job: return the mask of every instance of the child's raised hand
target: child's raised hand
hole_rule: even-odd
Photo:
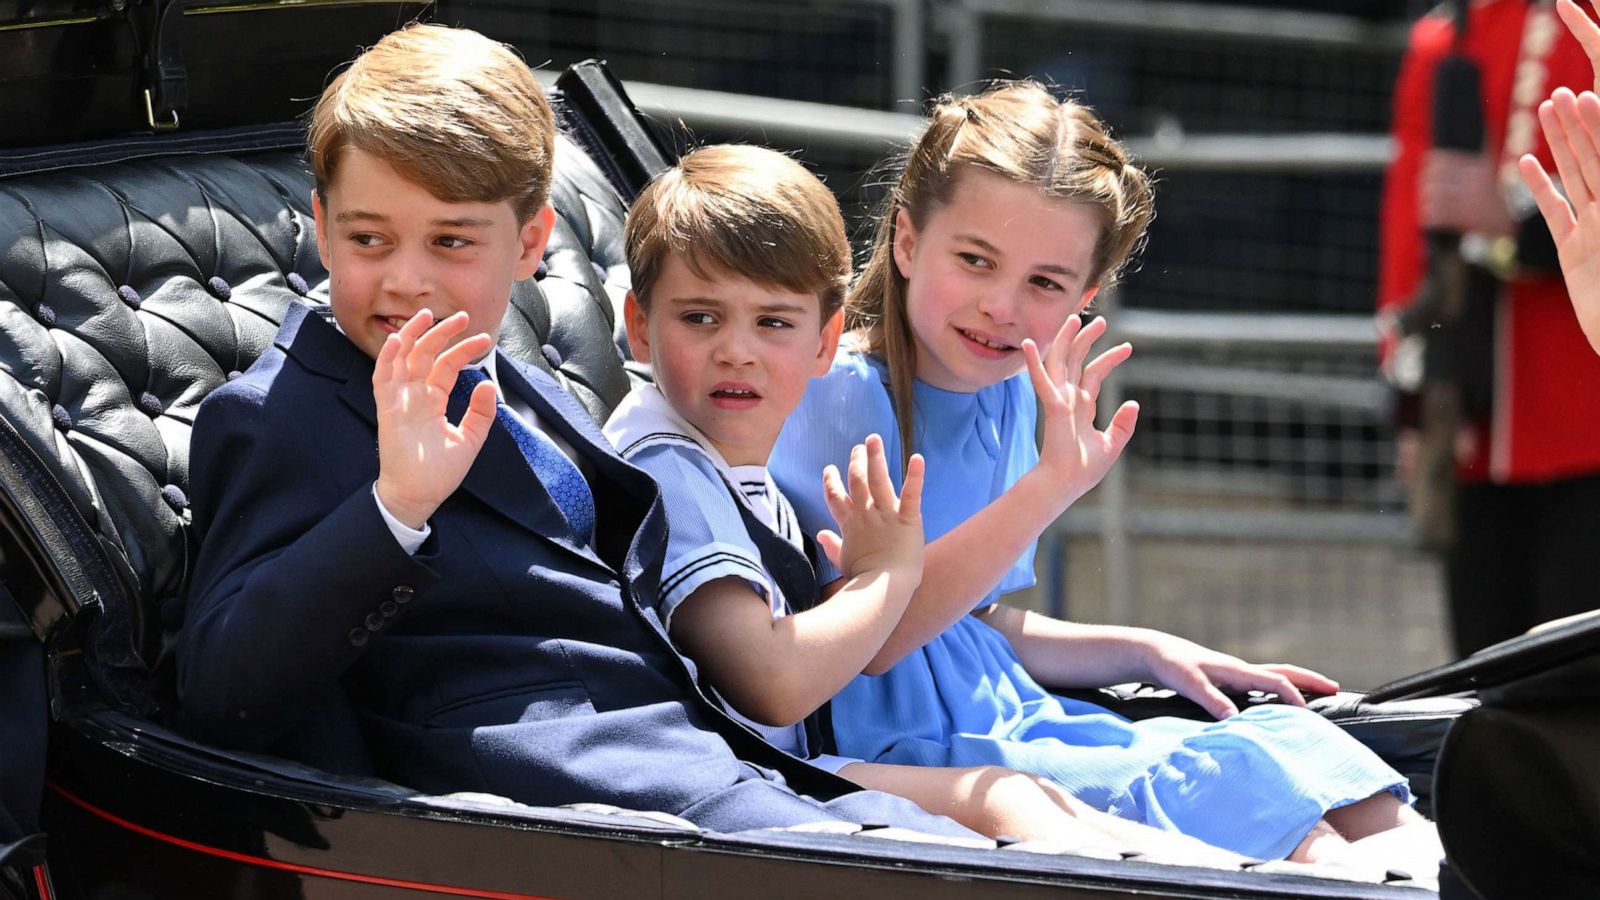
[[[1566,195],[1559,191],[1536,159],[1526,154],[1519,162],[1522,176],[1530,188],[1554,240],[1567,289],[1581,327],[1596,352],[1600,352],[1600,98],[1587,90],[1580,97],[1563,87],[1540,106],[1539,117]],[[1596,29],[1595,39],[1600,42],[1600,29]]]
[[[375,490],[389,513],[407,526],[419,529],[460,484],[488,436],[495,417],[495,387],[486,381],[476,387],[460,424],[452,425],[446,417],[446,405],[461,369],[490,350],[493,340],[484,332],[450,343],[468,328],[468,315],[461,311],[435,324],[431,311],[424,309],[415,314],[398,332],[388,337],[377,359],[372,380],[377,410],[380,471]]]
[[[1583,48],[1590,61],[1595,77],[1595,89],[1600,92],[1600,25],[1593,20],[1572,0],[1557,0],[1557,13]]]
[[[1125,448],[1134,431],[1139,409],[1136,402],[1128,401],[1119,408],[1104,431],[1095,428],[1096,403],[1103,380],[1133,353],[1128,343],[1119,344],[1086,363],[1092,344],[1107,331],[1104,317],[1097,317],[1085,327],[1078,316],[1070,316],[1043,358],[1033,340],[1024,340],[1023,349],[1031,379],[1045,418],[1041,458],[1034,471],[1049,479],[1052,489],[1069,504],[1100,481]]]
[[[912,588],[921,581],[924,537],[920,508],[925,466],[920,453],[910,457],[901,493],[896,496],[881,438],[875,433],[853,448],[848,466],[848,489],[835,466],[829,465],[824,473],[824,497],[840,531],[820,531],[817,542],[846,579],[874,571],[887,572],[908,580]]]

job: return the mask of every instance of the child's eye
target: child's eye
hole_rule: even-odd
[[[985,269],[992,268],[991,263],[984,257],[977,254],[966,252],[958,252],[957,255],[965,265]]]
[[[370,233],[355,233],[350,236],[350,241],[360,247],[374,247],[384,243],[383,239],[378,235]]]
[[[473,241],[463,237],[451,235],[444,235],[436,239],[436,244],[447,249],[461,249],[472,245]]]
[[[1042,276],[1033,276],[1030,280],[1034,285],[1047,291],[1062,291],[1066,289],[1057,282],[1049,278]]]
[[[714,324],[715,319],[711,313],[705,312],[689,312],[683,314],[682,319],[685,323],[692,325],[707,325]]]
[[[793,323],[787,320],[776,317],[769,316],[758,319],[758,326],[764,328],[786,329],[794,327]]]

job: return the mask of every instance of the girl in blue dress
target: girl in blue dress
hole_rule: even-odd
[[[1154,212],[1149,182],[1090,110],[1026,81],[939,103],[889,197],[869,259],[845,306],[850,337],[827,375],[813,380],[773,451],[771,472],[810,531],[834,527],[820,488],[825,465],[845,466],[851,448],[873,432],[882,434],[892,464],[918,452],[926,459],[924,576],[902,619],[871,665],[831,705],[839,753],[871,761],[929,766],[997,765],[1048,777],[1099,808],[1251,856],[1315,861],[1354,856],[1410,862],[1415,875],[1442,856],[1432,825],[1414,812],[1406,780],[1333,724],[1302,708],[1299,689],[1330,693],[1337,684],[1297,666],[1257,666],[1153,630],[1065,623],[996,603],[1001,594],[1031,585],[1034,546],[1042,530],[1102,477],[1132,436],[1139,409],[1128,402],[1098,431],[1093,413],[1100,383],[1132,350],[1124,344],[1088,360],[1103,320],[1081,327],[1078,315],[1132,254]],[[1095,686],[1147,680],[1173,688],[1219,717],[1215,723],[1171,718],[1133,722],[1092,704],[1055,696],[1040,685]],[[1224,692],[1274,691],[1288,702],[1238,711]],[[1036,400],[1044,415],[1042,447],[1035,447]],[[823,561],[822,582],[839,577]]]

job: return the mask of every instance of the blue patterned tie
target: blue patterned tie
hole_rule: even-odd
[[[512,436],[532,470],[561,511],[579,543],[589,544],[594,529],[595,513],[592,494],[584,477],[573,461],[555,445],[548,435],[531,428],[515,415],[502,399],[497,402],[496,419]],[[480,368],[462,369],[451,397],[465,407],[476,384],[489,379],[486,372]]]

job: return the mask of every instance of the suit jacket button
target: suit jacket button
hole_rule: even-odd
[[[392,600],[385,600],[380,603],[379,608],[380,614],[386,618],[395,616],[399,610],[398,604]]]
[[[395,588],[392,593],[393,600],[398,604],[405,604],[411,601],[414,596],[414,588],[407,586],[400,586]]]
[[[359,627],[351,630],[348,637],[351,644],[357,647],[361,647],[367,644],[370,637],[370,632],[365,629]]]
[[[372,612],[365,618],[364,623],[367,630],[375,632],[382,629],[386,623],[384,618],[378,612]]]

